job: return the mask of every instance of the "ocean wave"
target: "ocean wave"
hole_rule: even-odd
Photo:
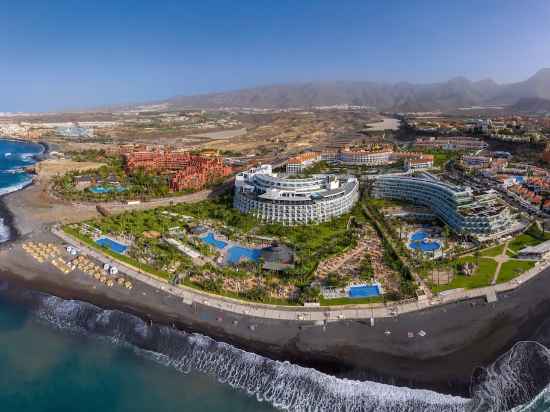
[[[21,166],[18,166],[7,169],[4,169],[0,170],[0,174],[20,174],[25,173],[25,167]]]
[[[19,182],[15,184],[4,187],[0,187],[0,196],[1,196],[20,190],[24,188],[32,183],[32,177],[31,179],[30,177],[25,180],[21,182]]]
[[[164,326],[149,324],[138,317],[116,310],[104,310],[91,304],[32,292],[34,305],[33,311],[42,320],[61,329],[108,339],[117,344],[130,345],[136,352],[184,373],[196,371],[214,376],[219,381],[245,392],[261,401],[268,402],[280,409],[294,411],[448,411],[466,411],[470,400],[426,390],[413,389],[366,381],[362,382],[337,378],[312,369],[299,366],[286,362],[275,361],[237,348],[202,335],[183,332]]]
[[[550,382],[550,350],[542,344],[532,341],[518,342],[507,352],[501,356],[492,364],[485,368],[479,368],[474,375],[470,391],[472,395],[471,410],[476,412],[481,411],[505,411],[525,405],[539,394],[544,396],[545,390]]]
[[[0,220],[0,243],[3,243],[9,240],[10,238],[11,233],[10,229],[6,224],[5,226],[4,221],[1,217]]]
[[[38,156],[41,152],[39,153],[22,153],[18,154],[19,159],[24,162],[29,163],[35,163],[36,161],[36,156]]]
[[[512,409],[511,412],[523,412],[542,411],[546,411],[550,410],[550,386],[548,386],[528,403],[518,406]]]

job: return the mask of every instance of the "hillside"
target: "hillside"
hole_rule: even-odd
[[[244,108],[282,108],[328,106],[345,104],[367,106],[373,106],[380,110],[403,111],[421,111],[448,110],[463,107],[489,105],[512,105],[522,99],[538,98],[550,100],[550,69],[543,69],[525,81],[508,84],[498,84],[490,79],[473,82],[463,77],[458,77],[442,83],[424,84],[414,84],[406,82],[392,84],[363,81],[312,82],[308,83],[264,86],[238,90],[190,96],[178,96],[162,101],[150,103],[175,108],[218,108],[225,107]]]
[[[550,113],[550,99],[534,98],[523,98],[517,101],[517,103],[510,107],[515,112],[538,113]]]

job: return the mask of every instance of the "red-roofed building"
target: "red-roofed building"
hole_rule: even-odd
[[[225,165],[222,158],[218,157],[207,157],[198,155],[194,155],[188,152],[143,151],[124,154],[126,171],[132,172],[139,169],[164,173],[173,173],[170,183],[171,190],[176,191],[180,191],[188,189],[200,189],[217,180],[232,174],[232,168]]]

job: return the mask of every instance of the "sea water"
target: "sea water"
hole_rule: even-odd
[[[152,324],[125,312],[102,309],[89,303],[64,299],[41,293],[20,289],[4,283],[0,285],[0,405],[5,411],[55,411],[66,410],[114,412],[167,411],[268,411],[277,409],[297,411],[464,411],[470,400],[425,390],[404,388],[372,382],[363,382],[341,379],[286,362],[277,362],[201,335],[181,331],[165,326]]]
[[[0,410],[8,412],[76,411],[83,412],[119,412],[218,411],[222,412],[271,411],[273,407],[227,385],[218,383],[215,377],[196,372],[183,374],[175,368],[165,366],[164,361],[156,358],[157,354],[139,350],[113,337],[108,339],[78,331],[62,323],[52,324],[53,318],[44,319],[49,315],[48,310],[35,312],[31,307],[4,300],[0,296]]]
[[[341,379],[286,362],[277,362],[201,335],[147,322],[134,315],[115,310],[105,310],[89,303],[61,298],[16,287],[0,281],[0,407],[5,411],[32,412],[68,410],[113,412],[170,411],[273,411],[277,409],[295,411],[382,411],[506,411],[516,406],[515,411],[546,411],[550,405],[550,350],[536,342],[520,342],[472,380],[472,399],[467,399],[433,392],[372,382]]]
[[[28,143],[0,138],[0,196],[4,195],[23,188],[32,182],[32,178],[24,169],[36,162],[36,156],[40,155],[44,149],[40,144]],[[10,235],[9,229],[4,223],[4,217],[0,215],[0,243],[4,242],[9,239]]]
[[[0,194],[4,194],[19,189],[32,181],[31,176],[24,172],[24,168],[32,165],[36,161],[35,157],[43,152],[43,146],[36,144],[4,139],[0,138]]]

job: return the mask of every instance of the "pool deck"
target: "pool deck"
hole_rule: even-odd
[[[434,237],[431,229],[427,228],[422,228],[414,231],[408,234],[407,238],[406,247],[410,250],[417,250],[410,245],[416,242],[425,243],[427,238],[431,242],[436,243],[440,246],[433,250],[425,250],[419,247],[423,254],[433,254],[432,259],[436,259],[444,255],[443,248],[443,240],[439,237]],[[416,235],[421,233],[426,234],[421,239]]]
[[[260,250],[263,248],[253,248],[244,246],[237,242],[233,241],[221,236],[213,231],[209,231],[206,235],[196,237],[208,245],[215,247],[215,249],[221,253],[223,258],[220,263],[225,265],[232,264],[236,264],[239,262],[230,262],[229,259],[230,250],[235,247],[251,250]],[[211,235],[215,241],[225,243],[225,245],[221,248],[216,246],[212,243],[205,240],[204,238]],[[245,260],[254,261],[258,261],[256,260],[246,258]],[[244,259],[241,256],[240,262]]]
[[[125,254],[129,247],[130,246],[126,244],[111,238],[112,237],[106,236],[102,236],[95,240],[95,243],[103,247],[107,247],[108,248],[113,252],[121,254]]]

